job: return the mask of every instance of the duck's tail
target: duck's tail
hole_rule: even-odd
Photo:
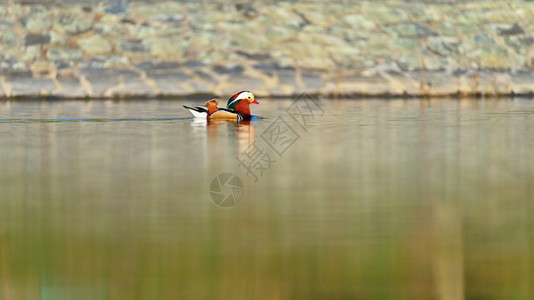
[[[203,106],[190,107],[185,105],[183,105],[183,107],[190,111],[193,115],[194,117],[199,118],[207,118],[208,112],[208,111],[207,107]]]

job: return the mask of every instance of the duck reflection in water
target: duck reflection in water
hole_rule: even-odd
[[[251,125],[251,121],[230,122],[222,120],[208,120],[204,122],[206,122],[207,126],[207,133],[209,140],[209,146],[213,147],[217,147],[218,138],[220,138],[219,134],[224,134],[226,131],[230,140],[232,144],[235,140],[237,142],[236,155],[240,154],[252,145],[255,141],[255,129],[253,125]]]

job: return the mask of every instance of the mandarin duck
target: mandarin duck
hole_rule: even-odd
[[[247,120],[251,120],[252,118],[249,105],[252,104],[259,104],[255,99],[253,94],[248,91],[241,91],[228,99],[227,105],[227,109],[220,109],[212,114],[208,115],[208,119],[213,119],[236,120],[240,121]]]
[[[194,116],[198,118],[202,118],[207,119],[208,115],[212,114],[219,109],[218,106],[218,100],[216,99],[212,99],[204,104],[203,106],[199,105],[200,106],[191,107],[184,105],[183,107],[189,110],[193,115]]]
[[[223,120],[235,120],[240,121],[247,120],[251,120],[252,116],[250,112],[249,104],[260,104],[255,99],[253,94],[248,91],[241,91],[228,99],[227,108],[219,108],[217,105],[218,102],[212,103],[208,102],[203,106],[199,106],[192,108],[185,106],[184,107],[190,110],[195,117]],[[211,105],[212,110],[208,111]]]

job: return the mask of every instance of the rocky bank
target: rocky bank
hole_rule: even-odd
[[[245,88],[261,96],[286,96],[302,92],[339,96],[362,95],[406,95],[531,94],[534,89],[534,1],[402,1],[398,0],[374,1],[257,2],[229,3],[206,2],[200,3],[161,1],[16,1],[0,4],[0,97],[46,96],[82,98],[141,96],[186,96],[196,94],[213,94],[226,95]]]

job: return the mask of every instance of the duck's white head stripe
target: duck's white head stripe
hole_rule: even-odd
[[[240,100],[245,99],[254,99],[254,95],[249,91],[242,91],[238,93],[229,98],[227,105],[228,108],[235,108],[235,106]]]

